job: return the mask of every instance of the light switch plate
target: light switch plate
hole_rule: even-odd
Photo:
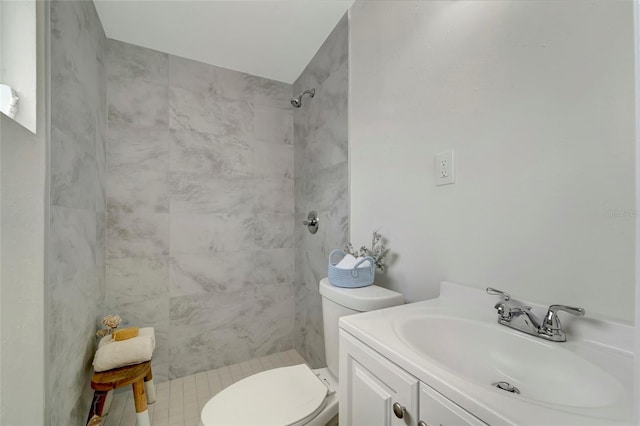
[[[435,182],[436,186],[451,184],[455,183],[454,152],[453,150],[437,153],[435,160]]]

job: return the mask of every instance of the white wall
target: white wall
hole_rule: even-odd
[[[636,103],[635,107],[636,115],[636,214],[636,253],[640,253],[640,171],[637,165],[640,164],[640,117],[637,116],[640,111],[640,0],[634,0],[634,18],[635,40],[635,68],[636,82],[635,93]],[[635,359],[635,401],[640,400],[640,357],[636,354],[640,354],[640,327],[636,327],[635,332],[636,345],[635,350],[636,355]],[[640,325],[640,264],[636,260],[636,314],[635,323]],[[635,404],[635,416],[636,424],[640,423],[640,404]]]
[[[44,401],[44,352],[45,336],[44,332],[45,268],[44,250],[45,236],[45,220],[47,129],[45,121],[45,42],[46,2],[38,2],[38,123],[35,135],[4,115],[0,116],[1,143],[0,148],[0,201],[1,211],[0,234],[1,238],[0,275],[0,286],[2,294],[0,317],[2,340],[0,344],[0,387],[2,398],[0,402],[0,425],[43,425],[45,420]]]
[[[439,282],[444,279],[477,287],[491,286],[509,291],[516,297],[542,303],[562,303],[585,307],[589,315],[602,315],[632,322],[634,318],[635,223],[634,168],[634,51],[632,1],[538,2],[538,1],[357,2],[351,10],[350,65],[350,164],[351,238],[356,245],[369,241],[371,230],[380,228],[397,257],[385,278],[376,280],[404,293],[408,302],[436,296]],[[456,152],[456,184],[434,187],[434,154],[451,148]]]

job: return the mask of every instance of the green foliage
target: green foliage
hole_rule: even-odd
[[[353,246],[350,242],[345,246],[345,252],[357,258],[369,256],[373,258],[376,268],[382,271],[385,271],[385,259],[390,251],[390,248],[385,248],[382,235],[374,231],[373,234],[371,248],[362,245],[359,250],[355,250]]]

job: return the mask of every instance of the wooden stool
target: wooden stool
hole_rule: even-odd
[[[100,417],[106,414],[105,405],[108,392],[122,387],[131,384],[133,388],[133,392],[135,407],[137,415],[137,426],[150,426],[150,422],[146,404],[155,402],[155,390],[153,386],[151,366],[151,361],[147,361],[139,364],[123,367],[102,372],[94,373],[91,382],[91,386],[94,391],[94,397],[89,417],[89,421],[94,414]]]

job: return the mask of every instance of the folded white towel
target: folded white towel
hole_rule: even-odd
[[[363,257],[356,258],[350,254],[346,254],[345,256],[335,267],[339,269],[350,270],[354,268],[357,263],[363,259]],[[359,265],[358,268],[370,267],[371,263],[368,259]]]
[[[100,340],[93,363],[94,371],[99,372],[130,365],[132,365],[151,360],[155,344],[154,327],[139,328],[139,335],[130,339],[119,341],[112,340],[112,336],[108,335]]]
[[[352,269],[355,264],[356,260],[356,258],[350,254],[346,254],[335,267],[339,269]]]
[[[17,111],[17,105],[19,98],[17,92],[9,86],[4,84],[0,84],[0,112],[2,112],[11,118],[15,118]]]

